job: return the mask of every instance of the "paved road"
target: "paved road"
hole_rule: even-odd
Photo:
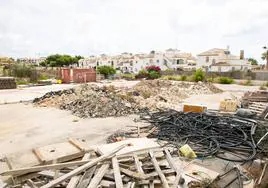
[[[57,91],[59,90],[71,88],[76,86],[78,85],[66,84],[53,84],[55,85],[41,86],[32,87],[17,89],[12,89],[0,90],[0,104],[12,103],[16,103],[21,102],[30,101],[37,97],[40,97],[46,93],[52,91]]]

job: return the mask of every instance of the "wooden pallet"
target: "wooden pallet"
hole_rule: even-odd
[[[114,186],[119,188],[128,187],[153,187],[156,185],[167,188],[174,187],[181,183],[182,177],[185,181],[183,185],[187,185],[191,181],[201,180],[199,174],[196,174],[197,171],[207,175],[209,179],[213,180],[219,175],[218,173],[195,164],[181,161],[177,154],[172,156],[170,152],[167,148],[143,149],[131,146],[127,146],[125,141],[112,144],[108,144],[97,151],[86,152],[83,157],[78,160],[68,162],[45,165],[46,164],[18,169],[11,169],[2,173],[1,175],[11,175],[11,177],[16,177],[16,181],[12,184],[18,186],[23,186],[47,188],[58,186],[62,187],[73,188],[77,187],[80,188],[86,187],[90,188],[103,187],[112,187]],[[138,147],[137,141],[132,143]],[[140,142],[144,143],[143,138]],[[132,147],[132,149],[127,148]]]
[[[259,116],[263,115],[263,114],[266,110],[268,106],[268,103],[260,102],[250,102],[249,105],[249,107],[248,107],[251,111],[256,112],[257,115]]]

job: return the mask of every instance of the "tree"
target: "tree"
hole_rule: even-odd
[[[264,60],[268,58],[267,56],[267,52],[263,52],[262,55],[261,59],[262,58]]]
[[[257,60],[253,58],[249,58],[248,60],[251,64],[252,65],[258,65],[258,61]]]
[[[73,57],[69,55],[65,55],[53,54],[55,55],[51,55],[47,57],[45,61],[40,64],[42,66],[60,67],[67,66],[74,64],[77,64],[79,60],[80,59],[84,57],[80,56],[77,56]]]
[[[106,79],[108,76],[108,75],[112,75],[116,73],[116,71],[112,66],[108,66],[104,65],[105,66],[98,66],[97,68],[97,72],[104,75]]]

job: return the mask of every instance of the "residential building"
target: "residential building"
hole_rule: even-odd
[[[207,71],[212,72],[221,72],[242,71],[246,71],[251,69],[251,65],[248,61],[248,60],[244,58],[244,52],[242,49],[240,52],[240,56],[236,56],[231,54],[229,48],[226,49],[214,48],[207,51],[201,53],[197,55],[197,66],[198,68],[202,68]]]
[[[25,58],[18,58],[17,61],[18,63],[22,63],[32,65],[37,65],[37,66],[42,62],[46,60],[46,57],[35,58],[27,57]]]

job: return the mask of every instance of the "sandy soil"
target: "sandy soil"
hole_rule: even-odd
[[[10,104],[6,105],[0,105],[0,149],[0,155],[11,153],[33,148],[33,147],[42,146],[53,143],[65,141],[70,137],[75,138],[84,138],[88,140],[93,144],[104,143],[106,138],[115,131],[116,131],[131,125],[134,126],[138,124],[132,120],[138,116],[133,115],[126,117],[119,117],[80,119],[69,112],[53,108],[35,107],[31,104]],[[74,120],[78,120],[78,122],[74,122]]]

